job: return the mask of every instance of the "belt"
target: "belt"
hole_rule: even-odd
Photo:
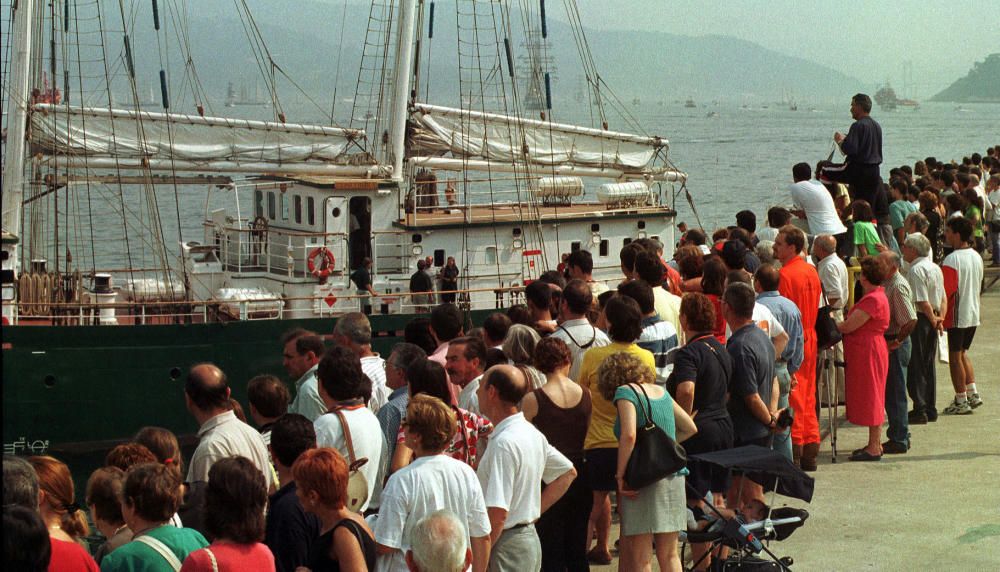
[[[524,523],[520,523],[505,529],[504,530],[503,532],[513,531],[522,528],[533,525],[535,523],[530,522],[526,522]]]

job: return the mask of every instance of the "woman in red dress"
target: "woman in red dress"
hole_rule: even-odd
[[[890,322],[890,306],[881,284],[888,274],[886,263],[876,257],[866,257],[861,260],[860,282],[865,294],[849,311],[844,321],[838,323],[838,328],[844,335],[844,343],[847,418],[852,424],[869,427],[869,439],[866,447],[855,450],[849,458],[853,461],[879,461],[882,455],[881,438],[881,426],[884,420],[885,388],[888,369],[888,351],[884,336]]]

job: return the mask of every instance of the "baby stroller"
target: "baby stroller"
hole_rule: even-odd
[[[791,557],[778,557],[765,543],[784,540],[803,524],[809,516],[807,510],[788,507],[773,509],[767,508],[763,519],[751,522],[739,515],[726,518],[707,499],[705,504],[718,520],[705,531],[682,533],[683,543],[710,543],[710,549],[702,559],[713,553],[721,546],[729,547],[728,556],[712,558],[711,571],[754,571],[789,570],[793,562]],[[744,477],[762,486],[765,492],[772,492],[770,505],[774,505],[774,495],[778,494],[810,502],[814,488],[814,479],[777,452],[755,445],[750,445],[737,448],[689,456],[699,462],[712,464],[731,471],[741,471]],[[692,564],[692,569],[702,563],[700,559]]]

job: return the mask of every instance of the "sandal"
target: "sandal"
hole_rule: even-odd
[[[850,461],[868,462],[873,461],[880,461],[883,455],[873,455],[863,448],[854,452],[849,458]]]
[[[587,558],[590,563],[601,565],[608,565],[612,563],[611,553],[599,551],[596,547],[587,553]]]

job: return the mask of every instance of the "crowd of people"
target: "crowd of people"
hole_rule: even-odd
[[[712,233],[690,228],[667,261],[656,239],[638,239],[621,248],[621,282],[611,287],[593,278],[593,261],[586,249],[573,252],[524,290],[524,303],[495,313],[474,329],[453,300],[423,299],[430,316],[410,321],[400,342],[385,357],[373,351],[371,325],[363,312],[340,316],[329,334],[293,329],[280,340],[284,365],[295,394],[276,376],[260,375],[247,382],[249,417],[231,396],[231,381],[215,364],[197,364],[186,373],[185,406],[199,425],[197,449],[185,463],[176,436],[161,427],[142,427],[131,440],[112,449],[78,500],[68,466],[53,457],[4,458],[4,555],[10,569],[131,571],[310,570],[390,571],[577,570],[612,562],[611,523],[614,509],[621,517],[620,570],[643,570],[655,556],[661,570],[681,570],[677,534],[709,518],[706,504],[756,519],[767,512],[762,488],[754,482],[692,459],[686,468],[633,491],[625,472],[640,430],[651,421],[691,455],[749,445],[774,449],[808,472],[817,470],[820,401],[846,400],[848,422],[869,428],[869,441],[849,455],[852,461],[879,461],[884,454],[905,454],[911,445],[908,425],[937,420],[935,359],[939,333],[946,332],[954,399],[941,413],[963,415],[982,405],[968,351],[979,323],[979,289],[983,273],[984,222],[988,221],[995,262],[1000,221],[1000,146],[959,166],[928,160],[892,171],[888,185],[855,159],[873,160],[871,148],[858,154],[853,127],[842,143],[851,165],[793,166],[792,209],[772,208],[762,229],[751,211],[738,213],[735,226]],[[816,328],[823,306],[844,340],[822,345]],[[105,540],[92,555],[84,546],[92,534],[84,510]],[[694,546],[701,570],[711,565],[706,546]],[[809,232],[789,223],[792,213],[808,222]],[[856,286],[849,281],[848,265],[861,267]],[[854,98],[863,121],[871,103]],[[862,125],[868,145],[877,131],[872,126]],[[884,443],[880,431],[886,416],[890,422]]]

